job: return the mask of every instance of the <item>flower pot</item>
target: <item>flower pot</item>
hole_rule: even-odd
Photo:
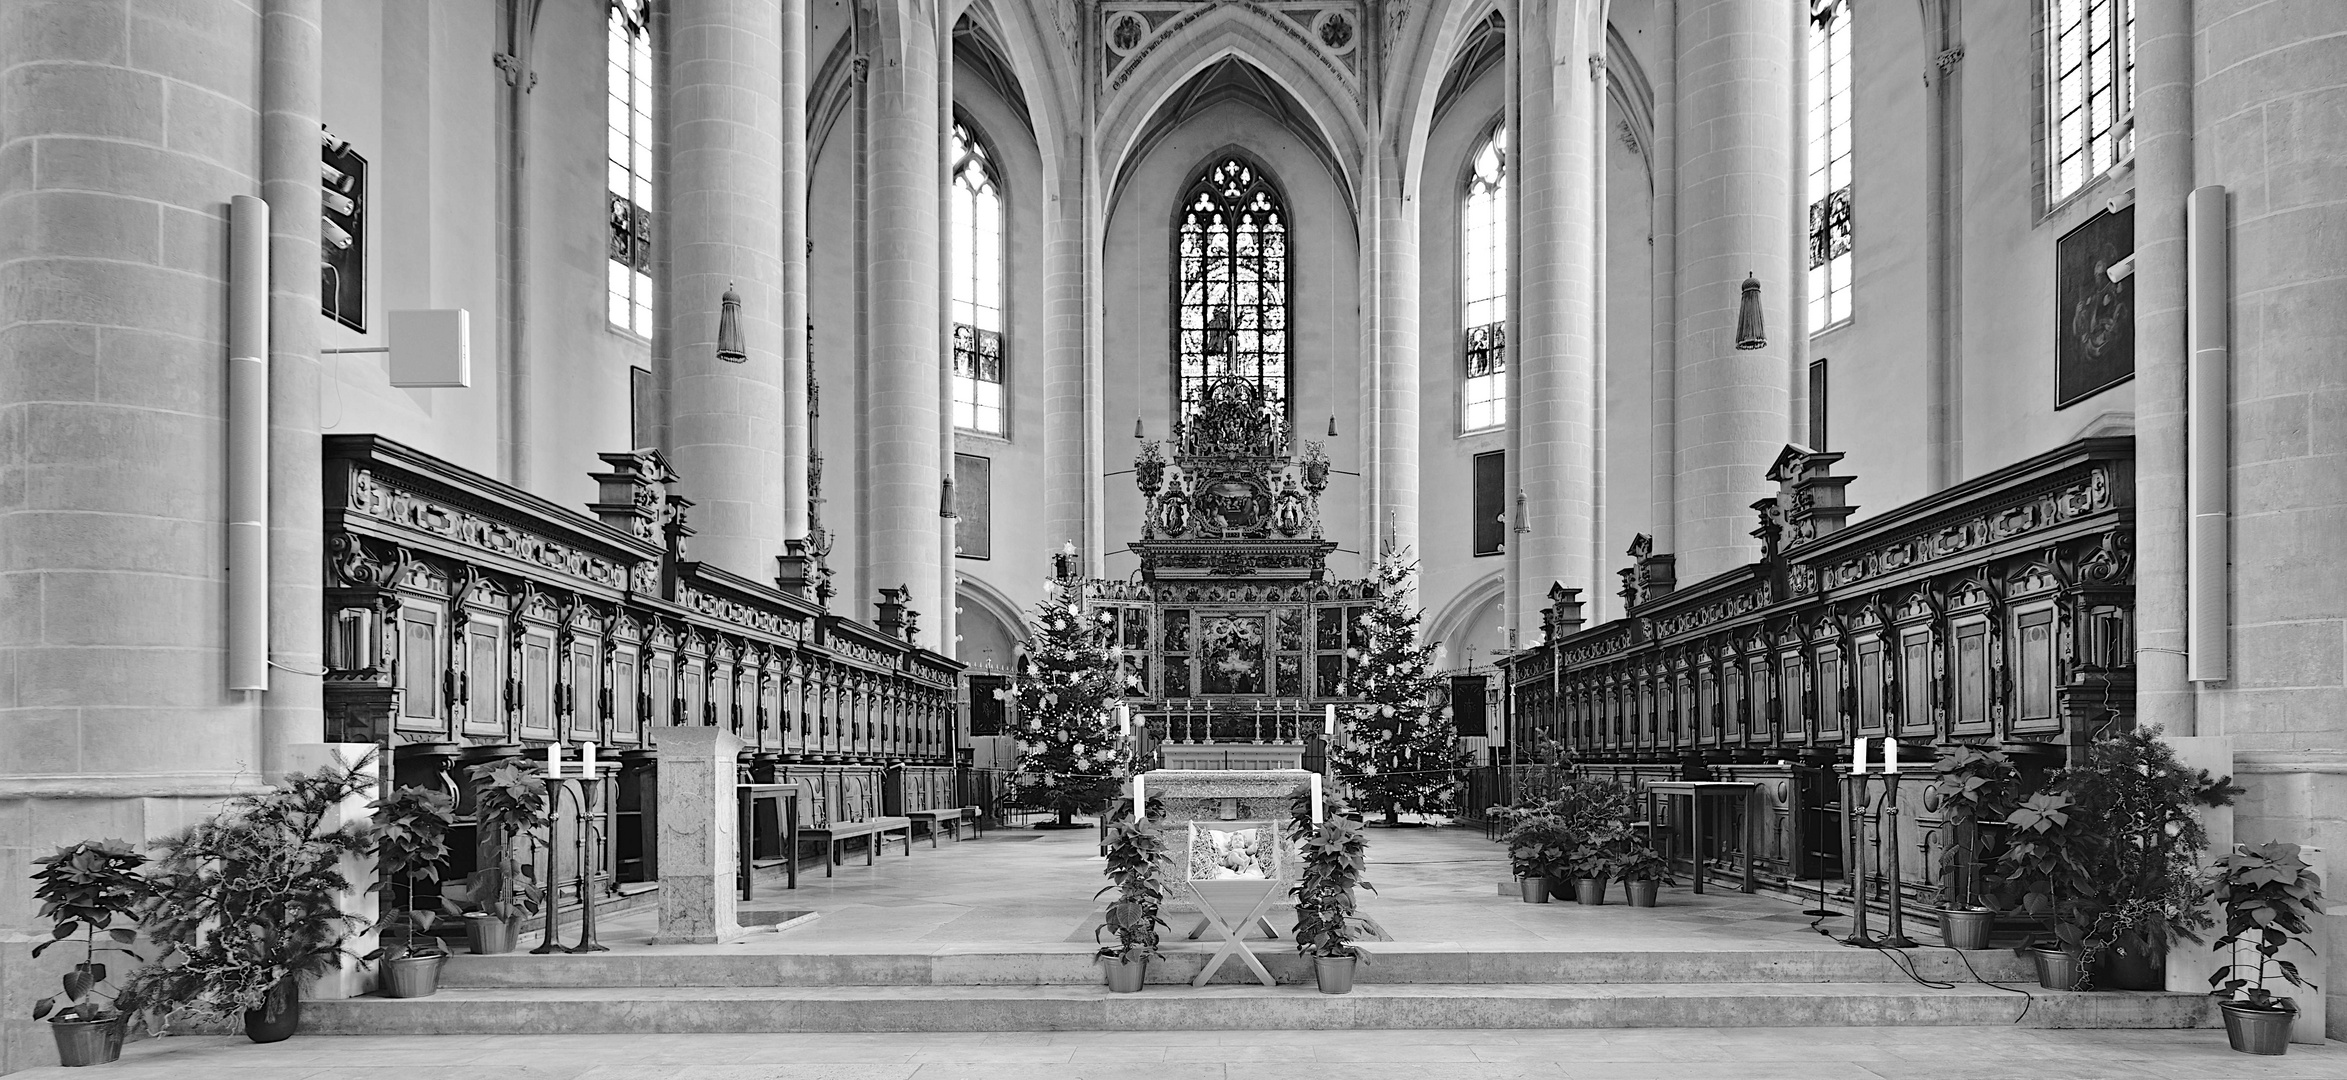
[[[2164,952],[2155,951],[2130,934],[2122,937],[2103,955],[2096,977],[2110,989],[2143,991],[2165,989]]]
[[[1558,902],[1576,901],[1572,879],[1551,876],[1545,878],[1548,895],[1554,900]]]
[[[51,1020],[50,1025],[58,1053],[60,1066],[79,1067],[113,1063],[119,1058],[123,1045],[126,1017],[118,1016],[96,1020]]]
[[[477,955],[488,955],[508,953],[517,949],[518,928],[515,921],[478,913],[470,913],[464,916],[470,952]]]
[[[1626,881],[1624,885],[1627,901],[1630,906],[1650,908],[1656,906],[1659,882],[1653,879]]]
[[[1147,963],[1147,959],[1126,960],[1115,957],[1103,957],[1101,961],[1104,967],[1107,986],[1112,993],[1131,993],[1140,991],[1144,985]]]
[[[2037,967],[2039,981],[2042,988],[2054,990],[2071,990],[2079,988],[2084,972],[2080,956],[2060,948],[2049,948],[2040,946],[2030,950]]]
[[[1982,950],[1988,948],[1995,912],[1985,908],[1944,908],[1939,910],[1940,931],[1944,944],[1953,949],[1966,950]]]
[[[440,965],[448,961],[448,953],[411,953],[407,955],[383,961],[383,997],[410,998],[430,997],[440,991]]]
[[[1313,959],[1318,991],[1323,994],[1347,994],[1352,989],[1359,960],[1357,956],[1323,956],[1315,955]]]
[[[247,1010],[244,1014],[244,1029],[249,1039],[256,1043],[269,1043],[286,1040],[298,1031],[300,1017],[300,990],[298,977],[287,975],[268,991],[261,1008]]]
[[[1578,902],[1584,905],[1603,905],[1605,894],[1608,882],[1602,878],[1580,878],[1575,881],[1575,895]]]
[[[2219,1003],[2229,1043],[2234,1051],[2251,1054],[2273,1056],[2286,1054],[2296,1014],[2294,1010],[2257,1009],[2238,1002],[2227,1001]]]
[[[1519,884],[1521,901],[1527,903],[1548,903],[1550,898],[1546,879],[1539,877],[1522,877],[1517,879]]]

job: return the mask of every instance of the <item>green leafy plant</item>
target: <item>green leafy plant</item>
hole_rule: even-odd
[[[1959,745],[1929,789],[1942,818],[1938,831],[1943,907],[1976,910],[1985,907],[1984,875],[1991,838],[1990,827],[2002,824],[2017,797],[2019,774],[2009,756],[1999,750]]]
[[[56,945],[80,945],[83,956],[62,978],[62,992],[34,1002],[33,1019],[52,1018],[59,1022],[110,1020],[121,1014],[124,994],[104,992],[110,975],[99,954],[116,951],[136,960],[144,959],[131,948],[137,937],[135,926],[114,924],[135,923],[137,911],[151,893],[148,881],[137,872],[148,859],[122,840],[84,840],[36,860],[34,899],[40,903],[39,917],[51,921],[51,937],[35,945],[31,953],[36,958]]]
[[[1562,876],[1574,879],[1593,879],[1603,882],[1617,878],[1626,864],[1631,831],[1620,821],[1602,821],[1594,823],[1582,833],[1568,856]]]
[[[1509,826],[1499,839],[1507,847],[1513,874],[1519,878],[1543,877],[1564,864],[1572,846],[1561,817],[1543,810],[1513,814]]]
[[[371,793],[376,781],[356,766],[324,768],[264,793],[234,797],[220,812],[154,844],[161,854],[148,877],[155,889],[143,909],[146,930],[163,951],[157,962],[134,975],[130,983],[144,1005],[210,1019],[228,1018],[262,1007],[271,989],[286,979],[326,974],[351,954],[344,944],[364,920],[338,907],[338,897],[353,890],[342,861],[373,851],[372,829],[364,818],[332,825],[342,804]]]
[[[2277,842],[2255,846],[2240,844],[2209,873],[2214,896],[2224,913],[2225,933],[2214,945],[2227,959],[2209,979],[2212,995],[2247,1008],[2295,1013],[2298,1007],[2291,997],[2274,995],[2267,987],[2269,969],[2293,986],[2312,988],[2294,963],[2276,958],[2281,949],[2293,942],[2311,948],[2304,938],[2311,931],[2311,919],[2324,913],[2321,880],[2303,861],[2299,845]],[[2241,964],[2242,945],[2257,956],[2254,966]]]
[[[2047,923],[2065,951],[2085,955],[2087,939],[2103,907],[2102,884],[2092,870],[2097,859],[2091,829],[2083,822],[2072,825],[2077,810],[2070,796],[2059,791],[2039,791],[2009,813],[2012,836],[2000,870],[2000,885],[2016,900],[2012,906]]]
[[[1646,881],[1671,882],[1670,863],[1653,846],[1650,839],[1644,834],[1625,828],[1619,849],[1618,860],[1614,867],[1614,875],[1621,881]]]
[[[535,876],[535,854],[552,822],[544,782],[537,773],[510,759],[473,766],[467,773],[474,789],[474,819],[481,835],[493,840],[497,856],[494,864],[469,874],[463,884],[443,889],[442,909],[451,915],[477,914],[504,921],[528,918],[542,911],[542,894]]]
[[[405,886],[404,902],[395,912],[387,912],[378,929],[398,931],[395,944],[388,941],[365,959],[396,959],[412,955],[444,952],[436,942],[419,951],[416,944],[418,934],[430,930],[434,913],[416,908],[416,884],[418,880],[437,882],[450,854],[446,837],[453,824],[452,801],[444,791],[404,785],[369,806],[375,811],[376,845],[379,873],[385,879]],[[384,887],[381,880],[369,886],[371,891]]]
[[[1518,877],[1576,877],[1583,858],[1595,858],[1604,852],[1582,850],[1592,837],[1602,833],[1608,841],[1619,839],[1618,829],[1631,818],[1636,806],[1635,796],[1623,785],[1606,779],[1561,778],[1550,797],[1489,808],[1489,814],[1510,824],[1498,839],[1509,846],[1511,863]]]
[[[1117,945],[1100,947],[1097,956],[1126,963],[1145,961],[1160,955],[1161,929],[1168,927],[1161,915],[1169,887],[1171,861],[1162,830],[1146,820],[1121,820],[1110,824],[1105,873],[1110,880],[1095,896],[1116,895],[1105,908],[1103,925],[1095,930],[1096,944],[1103,931],[1115,933]]]
[[[1368,932],[1367,924],[1356,913],[1356,888],[1376,889],[1365,877],[1367,837],[1365,828],[1344,814],[1345,806],[1333,792],[1324,798],[1323,822],[1313,823],[1310,790],[1299,788],[1291,802],[1290,839],[1297,843],[1300,865],[1297,884],[1289,890],[1297,899],[1295,933],[1298,952],[1317,957],[1364,957],[1355,937]]]

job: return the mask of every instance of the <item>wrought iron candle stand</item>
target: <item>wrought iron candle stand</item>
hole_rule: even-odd
[[[597,787],[606,777],[607,772],[616,771],[616,764],[597,763],[577,777],[579,808],[577,889],[581,904],[581,931],[579,941],[566,951],[574,953],[610,951],[598,942],[595,916],[597,880],[602,877],[595,854],[601,834],[599,808],[601,804],[596,798]]]
[[[1866,774],[1854,768],[1843,775],[1845,819],[1846,867],[1851,892],[1852,926],[1850,934],[1841,940],[1846,944],[1871,948],[1879,943],[1869,932],[1868,890],[1865,857],[1868,783]]]
[[[1898,798],[1901,776],[1895,771],[1886,775],[1884,803],[1880,813],[1888,822],[1878,826],[1877,858],[1888,852],[1888,866],[1884,873],[1888,908],[1888,932],[1879,943],[1885,947],[1904,949],[1916,947],[1916,942],[1904,933],[1902,882],[1900,859]],[[1895,761],[1897,743],[1891,743],[1889,752]]]
[[[565,789],[558,759],[551,763],[555,770],[539,774],[546,787],[548,827],[548,842],[546,846],[546,871],[541,880],[544,884],[542,943],[530,953],[540,955],[568,951],[559,943],[559,846],[555,841],[555,822],[560,815],[561,797]],[[549,755],[559,752],[550,750]]]

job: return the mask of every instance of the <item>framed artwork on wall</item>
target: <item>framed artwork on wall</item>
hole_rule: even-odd
[[[2103,211],[2060,238],[2057,244],[2058,367],[2056,408],[2067,407],[2134,376],[2134,299],[2132,274],[2114,283],[2107,271],[2134,253],[2133,206],[2114,211]]]

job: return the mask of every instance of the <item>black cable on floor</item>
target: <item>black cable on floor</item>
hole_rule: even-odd
[[[1871,949],[1885,955],[1917,985],[1932,989],[1954,989],[1957,984],[1926,979],[1913,966],[1913,961],[1905,952],[1874,941],[1854,942],[1836,938],[1820,925],[1826,917],[1841,915],[1836,911],[1813,917],[1809,926],[1811,930],[1846,947]],[[2005,985],[1980,976],[1964,951],[1942,944],[1921,943],[1917,948],[1943,948],[1955,953],[1975,982],[2008,992],[2022,994],[2025,1006],[2011,1023],[2020,1024],[2034,1005],[2034,995],[2024,988]]]

